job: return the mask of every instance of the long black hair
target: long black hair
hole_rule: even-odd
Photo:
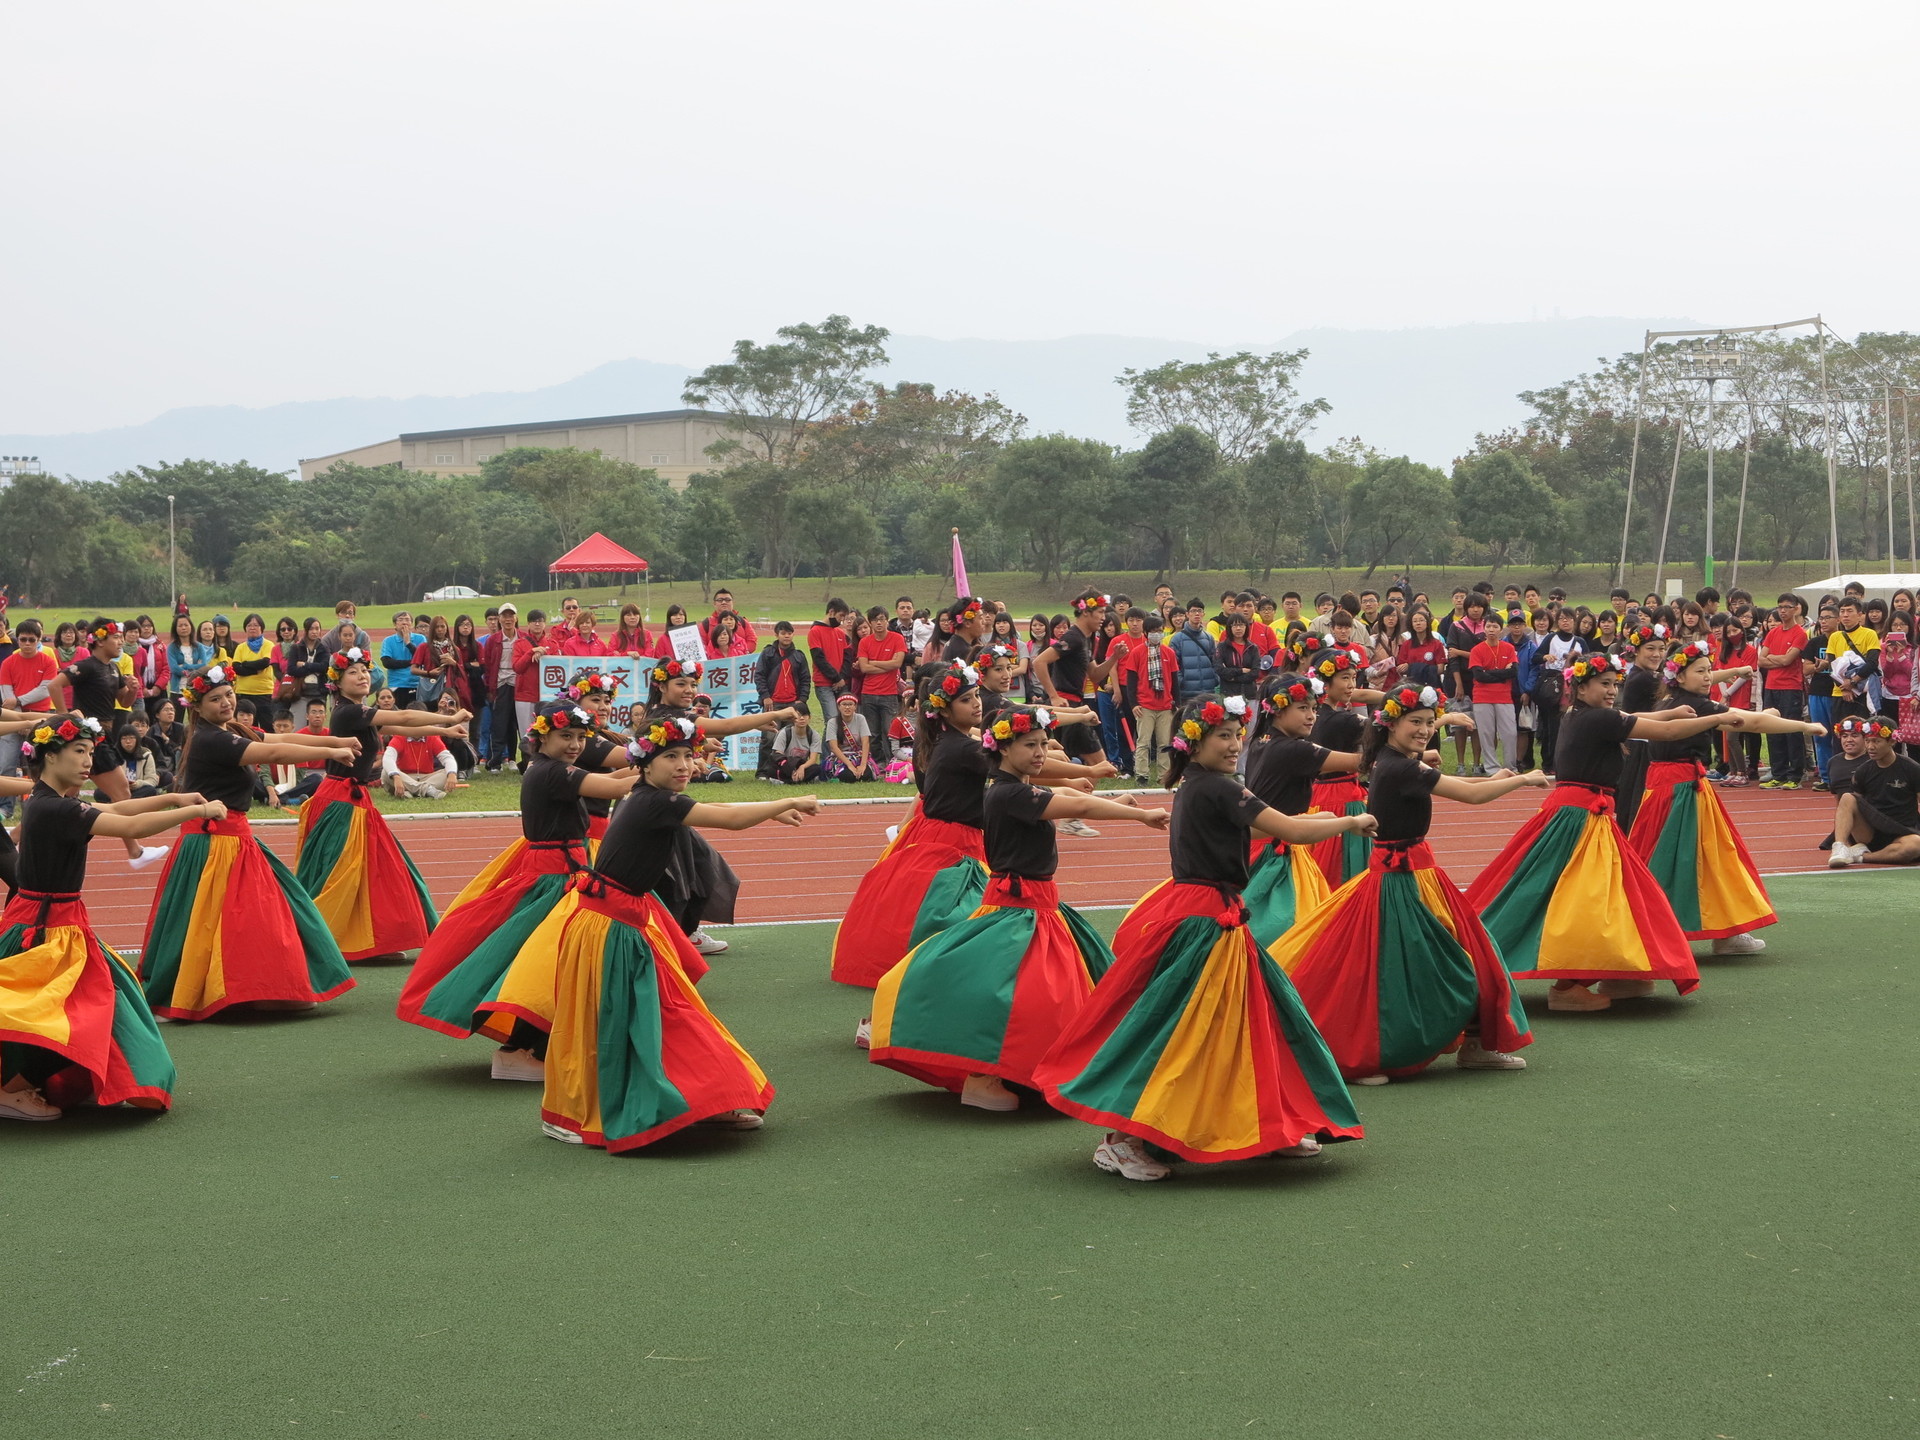
[[[1193,751],[1205,740],[1212,727],[1207,727],[1202,713],[1209,704],[1226,707],[1227,697],[1217,692],[1209,692],[1191,698],[1176,710],[1172,723],[1172,736],[1165,782],[1169,789],[1176,788],[1191,760]],[[1183,729],[1189,722],[1202,727],[1200,737],[1190,739]]]
[[[915,695],[915,742],[912,759],[915,775],[923,774],[937,743],[948,735],[965,733],[948,721],[944,708],[932,707],[928,702],[932,687],[958,667],[945,662],[925,664],[916,672]],[[957,692],[956,697],[978,688],[977,682]]]

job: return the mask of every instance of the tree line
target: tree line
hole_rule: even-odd
[[[1061,581],[1081,570],[1240,570],[1264,580],[1277,568],[1427,565],[1564,567],[1617,558],[1632,453],[1638,353],[1522,398],[1532,411],[1523,425],[1483,435],[1448,470],[1375,450],[1357,437],[1309,441],[1332,407],[1298,392],[1307,351],[1219,354],[1118,375],[1130,423],[1149,438],[1135,450],[1057,433],[1040,434],[996,396],[870,379],[886,361],[887,330],[837,317],[783,327],[772,342],[737,341],[731,358],[688,379],[684,401],[722,415],[727,435],[682,492],[649,470],[593,452],[522,448],[489,458],[478,475],[447,477],[341,463],[308,482],[250,464],[192,460],[138,467],[98,483],[24,475],[0,491],[0,580],[40,603],[145,604],[166,593],[169,494],[184,568],[257,604],[351,594],[375,603],[415,601],[426,588],[460,581],[492,594],[541,586],[548,562],[596,529],[647,559],[661,579],[819,578],[944,571],[953,527],[962,530],[970,565]],[[1664,522],[1669,556],[1698,556],[1703,538],[1708,439],[1721,453],[1716,500],[1717,548],[1729,555],[1745,480],[1744,555],[1767,565],[1826,553],[1828,427],[1832,424],[1842,488],[1841,553],[1871,560],[1883,555],[1888,461],[1904,518],[1904,427],[1867,403],[1821,409],[1805,402],[1816,362],[1855,395],[1920,380],[1920,336],[1869,334],[1817,357],[1805,341],[1762,342],[1710,418],[1683,385],[1654,386],[1643,416],[1630,558],[1651,561]]]

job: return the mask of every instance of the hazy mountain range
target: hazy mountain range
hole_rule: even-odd
[[[1295,332],[1273,347],[1311,351],[1302,378],[1303,396],[1324,396],[1334,408],[1307,438],[1320,445],[1355,434],[1381,450],[1445,466],[1470,445],[1476,432],[1501,429],[1526,415],[1516,393],[1557,382],[1640,345],[1644,331],[1691,324],[1673,319],[1581,318],[1387,331],[1324,329]],[[699,366],[632,359],[605,363],[563,383],[535,390],[467,395],[297,401],[267,407],[199,406],[172,409],[143,424],[81,433],[0,435],[0,453],[36,455],[51,472],[94,480],[138,464],[193,458],[254,463],[290,471],[300,458],[326,455],[412,431],[538,421],[679,408],[684,379]],[[946,340],[898,334],[889,343],[891,363],[880,379],[924,381],[979,393],[992,391],[1029,418],[1031,433],[1062,432],[1128,444],[1140,443],[1125,422],[1120,371],[1237,348],[1144,337],[1089,335],[1042,341]]]

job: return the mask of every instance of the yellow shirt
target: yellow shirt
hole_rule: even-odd
[[[131,680],[135,674],[135,670],[133,658],[123,650],[122,654],[117,659],[117,666],[123,675]],[[131,707],[116,700],[115,710],[122,712],[129,712]]]
[[[1850,632],[1835,631],[1828,638],[1827,653],[1836,658],[1854,649],[1864,655],[1873,653],[1881,648],[1880,636],[1870,627],[1864,625]]]

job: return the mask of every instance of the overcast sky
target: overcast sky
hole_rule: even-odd
[[[1911,3],[1404,4],[1174,3],[579,3],[211,3],[6,5],[0,126],[0,431],[43,432],[136,422],[170,406],[527,388],[624,356],[705,364],[736,338],[837,311],[905,333],[1019,339],[1097,332],[1259,345],[1306,326],[1398,327],[1563,315],[1688,315],[1730,325],[1824,313],[1841,330],[1920,328],[1910,262],[1917,197],[1905,180],[1918,11]]]

